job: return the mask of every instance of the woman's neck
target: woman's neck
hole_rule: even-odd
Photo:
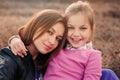
[[[31,55],[32,55],[33,60],[35,60],[39,53],[40,52],[36,49],[35,45],[31,44],[28,46],[26,46],[28,50],[29,50]]]

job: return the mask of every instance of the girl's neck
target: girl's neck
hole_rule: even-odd
[[[88,42],[90,43],[87,43],[84,45],[80,47],[76,48],[71,45],[72,44],[67,44],[66,49],[74,50],[83,49],[92,49],[93,47],[92,46],[92,42]]]
[[[28,46],[26,46],[28,50],[29,50],[31,55],[32,55],[33,60],[35,60],[39,53],[40,52],[36,49],[35,45],[31,44]]]

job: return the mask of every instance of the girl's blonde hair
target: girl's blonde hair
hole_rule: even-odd
[[[92,30],[93,30],[94,20],[94,12],[92,8],[91,7],[88,2],[78,1],[79,2],[75,2],[68,6],[65,11],[65,15],[67,18],[68,20],[70,16],[71,18],[71,16],[76,14],[80,12],[84,13],[87,17],[88,15],[88,17],[90,24]]]

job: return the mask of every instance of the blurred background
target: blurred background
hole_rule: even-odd
[[[93,44],[95,49],[102,51],[102,58],[103,64],[102,62],[103,68],[109,68],[113,70],[119,77],[120,79],[120,0],[86,0],[89,1],[92,7],[95,11],[96,26],[96,32],[95,32]],[[0,0],[0,38],[0,48],[7,46],[7,42],[10,36],[11,36],[17,33],[18,28],[23,25],[30,19],[33,14],[43,9],[55,9],[60,11],[64,13],[64,11],[68,5],[78,0]]]

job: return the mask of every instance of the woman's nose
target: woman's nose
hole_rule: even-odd
[[[55,44],[55,37],[50,37],[49,39],[49,43],[52,45]]]

